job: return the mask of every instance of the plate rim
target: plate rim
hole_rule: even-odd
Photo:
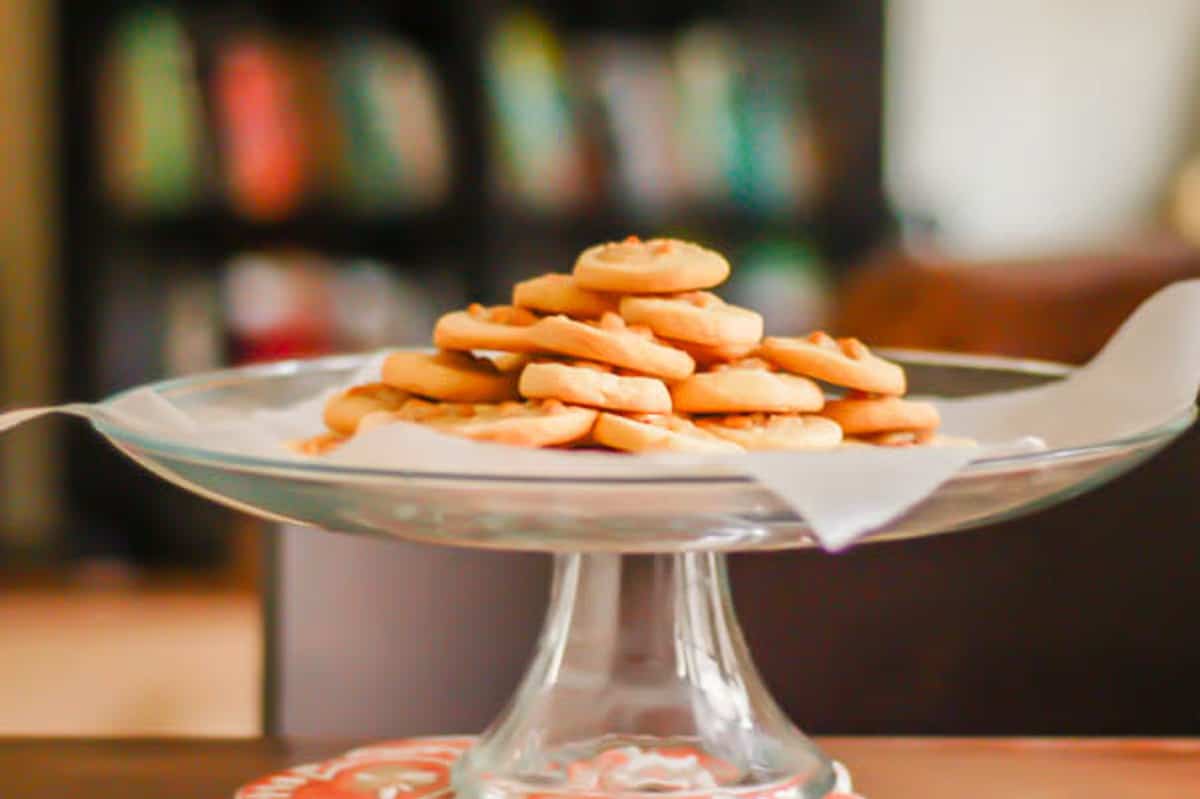
[[[506,475],[350,466],[301,460],[232,454],[201,446],[168,441],[149,434],[125,428],[110,419],[91,418],[90,423],[100,434],[116,443],[173,460],[219,467],[231,471],[251,471],[257,473],[287,473],[292,477],[325,477],[464,482],[495,484],[639,485],[722,485],[755,483],[752,477],[739,475],[556,477],[552,475]],[[146,383],[114,393],[97,403],[103,409],[138,391],[150,390],[160,393],[210,389],[223,382],[284,377],[308,371],[316,372],[353,369],[383,352],[429,348],[388,348],[365,353],[337,354],[238,366]],[[1093,444],[981,458],[970,462],[959,474],[967,477],[1006,467],[1039,466],[1083,456],[1100,455],[1115,450],[1167,442],[1187,429],[1197,418],[1198,410],[1194,403],[1167,420],[1144,431]],[[876,351],[909,364],[993,370],[1060,379],[1072,373],[1076,367],[1048,360],[898,348],[880,348]]]

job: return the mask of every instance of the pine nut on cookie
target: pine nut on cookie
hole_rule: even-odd
[[[695,244],[674,239],[653,239],[646,241],[633,236],[621,241],[597,245],[582,251],[574,266],[573,275],[579,287],[596,291],[635,294],[675,293],[710,288],[722,283],[730,273],[729,262],[718,253]]]

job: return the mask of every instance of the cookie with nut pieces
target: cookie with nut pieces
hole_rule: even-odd
[[[903,395],[906,390],[905,374],[901,367],[872,353],[869,348],[856,338],[835,339],[819,331],[804,338],[768,337],[763,340],[760,349],[761,354],[781,368],[793,373],[822,380],[833,385],[871,393],[893,396]]]
[[[893,397],[852,396],[828,401],[820,414],[838,423],[846,435],[852,436],[899,432],[932,431],[940,425],[940,416],[936,407],[930,403]]]
[[[600,244],[584,250],[577,259],[572,274],[577,285],[585,289],[623,294],[655,294],[684,292],[715,287],[725,281],[730,273],[729,263],[722,255],[693,243],[667,238],[659,238],[643,241],[634,235],[622,241]]]
[[[688,354],[657,341],[648,329],[627,325],[618,315],[609,313],[596,322],[577,321],[561,315],[544,318],[531,327],[530,339],[540,351],[608,364],[643,374],[674,381],[684,379],[694,371],[695,363]]]
[[[577,319],[598,319],[606,313],[618,312],[619,296],[607,293],[593,291],[580,287],[572,275],[549,273],[517,283],[513,288],[512,303],[515,307],[528,309],[544,315],[562,314]]]
[[[388,355],[382,366],[382,382],[394,388],[423,397],[454,402],[500,402],[518,399],[518,372],[501,372],[491,360],[463,352],[445,351],[434,353],[400,351]]]
[[[756,413],[709,417],[697,420],[697,424],[706,431],[726,440],[734,442],[748,451],[761,450],[819,450],[836,448],[842,441],[843,435],[840,425],[822,416],[807,414],[772,414]]]
[[[742,447],[705,431],[690,420],[674,414],[656,415],[625,416],[611,413],[599,413],[591,436],[596,443],[615,450],[634,453],[663,452],[706,454],[725,454],[743,452]]]
[[[504,306],[485,307],[479,304],[473,304],[464,311],[456,311],[443,315],[436,323],[433,335],[433,345],[444,350],[495,350],[513,353],[533,352],[537,349],[529,337],[532,327],[540,318],[526,309]]]
[[[784,413],[820,411],[825,402],[823,393],[818,385],[810,379],[774,370],[767,362],[755,358],[713,367],[709,371],[696,373],[672,386],[671,393],[674,407],[677,411],[698,414],[722,414],[759,412]]]
[[[617,373],[611,366],[582,362],[568,363],[549,361],[536,361],[526,366],[521,375],[518,390],[524,398],[556,399],[566,403],[608,410],[641,413],[668,413],[672,410],[671,396],[665,384],[657,378]]]
[[[525,447],[540,447],[561,446],[586,438],[592,429],[598,414],[596,410],[566,405],[556,400],[540,400],[483,404],[453,403],[434,403],[411,399],[401,410],[391,415],[395,421],[420,423],[445,433],[474,440]]]
[[[411,397],[411,393],[382,382],[351,387],[335,394],[327,400],[323,412],[323,419],[327,427],[332,431],[343,436],[351,436],[356,432],[361,420],[370,413],[397,410]]]
[[[656,296],[627,296],[620,299],[620,314],[628,323],[644,325],[662,338],[714,347],[757,344],[763,333],[763,317],[756,312],[726,303],[713,293],[705,291],[694,291],[674,295]]]

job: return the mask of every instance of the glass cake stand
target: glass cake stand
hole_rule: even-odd
[[[238,456],[157,439],[108,421],[94,421],[97,430],[138,463],[172,483],[224,504],[270,519],[353,533],[390,536],[446,545],[553,553],[555,568],[549,608],[534,659],[510,703],[454,770],[454,788],[461,798],[617,796],[728,797],[732,799],[814,799],[825,796],[836,780],[832,762],[783,715],[765,688],[749,656],[732,604],[725,562],[725,552],[813,546],[805,521],[760,485],[741,477],[575,479],[339,467],[328,463]],[[1138,464],[1188,428],[1196,416],[1194,407],[1167,423],[1138,435],[1087,446],[976,460],[905,515],[866,537],[867,542],[907,538],[966,529],[1033,511],[1089,490]],[[363,357],[338,357],[229,370],[155,384],[151,389],[197,416],[284,406],[343,383],[363,362]],[[1019,388],[1062,378],[1068,368],[1042,362],[898,352],[915,393],[955,397]]]

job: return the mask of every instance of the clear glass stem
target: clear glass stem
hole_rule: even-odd
[[[724,796],[822,798],[835,781],[830,762],[794,727],[769,696],[749,656],[733,610],[723,554],[691,553],[676,555],[573,554],[556,556],[551,602],[535,658],[511,702],[456,769],[455,787],[461,797],[494,799],[552,793],[635,796],[642,793],[719,790]]]

